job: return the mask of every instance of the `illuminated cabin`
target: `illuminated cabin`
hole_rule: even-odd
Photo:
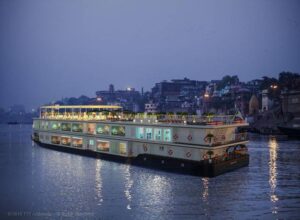
[[[44,106],[40,108],[40,117],[35,119],[33,123],[33,140],[42,146],[96,156],[100,158],[120,161],[132,164],[201,176],[214,176],[249,164],[249,156],[245,145],[248,141],[247,134],[238,130],[247,125],[242,119],[235,116],[212,116],[206,117],[182,115],[152,115],[123,113],[120,106],[106,106],[102,105],[64,106],[54,105],[56,106]]]

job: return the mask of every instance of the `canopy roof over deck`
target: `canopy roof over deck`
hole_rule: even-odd
[[[67,109],[71,109],[73,115],[74,110],[75,111],[79,111],[81,114],[83,108],[85,112],[87,109],[110,110],[118,110],[123,108],[121,106],[111,105],[50,105],[48,106],[41,106],[40,109],[40,116],[41,118],[42,114],[49,111],[52,112],[52,113],[57,111],[58,113],[61,109],[64,110],[66,113]]]
[[[54,110],[63,109],[122,109],[122,107],[121,106],[109,105],[53,105],[51,106],[42,106],[39,108],[44,109],[56,109]]]

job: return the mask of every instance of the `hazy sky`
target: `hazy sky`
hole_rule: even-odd
[[[152,0],[146,1],[110,0],[0,0],[0,107],[7,107],[15,103],[24,104],[28,109],[52,100],[84,94],[93,97],[96,90],[107,89],[110,83],[114,84],[116,89],[122,89],[131,85],[140,91],[142,85],[147,91],[157,82],[167,79],[188,77],[192,79],[203,80],[219,79],[226,74],[236,74],[245,81],[264,76],[276,76],[280,72],[286,70],[300,73],[300,1],[285,0],[217,1],[186,0],[176,1]]]

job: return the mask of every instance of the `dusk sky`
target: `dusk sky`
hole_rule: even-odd
[[[160,81],[186,77],[197,80],[221,79],[225,74],[238,75],[243,82],[264,76],[277,77],[281,71],[300,72],[300,0],[244,1],[206,1],[196,0],[178,1],[172,0],[168,1],[92,0],[0,0],[0,107],[6,108],[14,104],[24,104],[28,110],[45,103],[67,97],[85,95],[95,97],[95,91],[107,89],[109,84],[114,84],[116,89],[123,89],[130,85],[138,90],[142,87],[147,91]]]

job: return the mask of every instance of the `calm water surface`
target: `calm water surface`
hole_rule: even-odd
[[[207,217],[213,219],[278,219],[300,219],[300,141],[282,141],[270,140],[266,137],[258,136],[251,136],[252,141],[248,145],[251,156],[249,167],[243,168],[233,172],[213,178],[204,178],[170,173],[106,161],[43,148],[33,144],[30,139],[31,125],[0,125],[0,219],[12,218],[23,219],[43,218],[48,219],[58,218],[81,219],[198,219]]]

